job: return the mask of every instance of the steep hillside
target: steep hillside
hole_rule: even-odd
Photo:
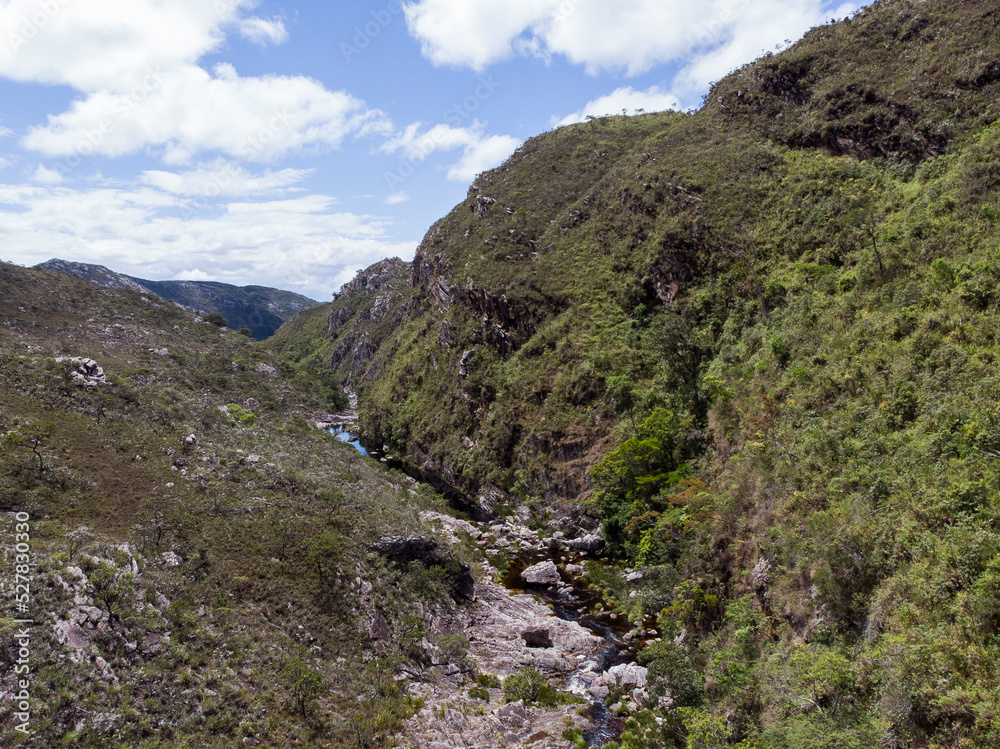
[[[421,511],[444,509],[443,499],[318,430],[312,421],[325,418],[332,394],[319,382],[284,364],[246,337],[198,320],[193,313],[129,289],[104,289],[60,273],[0,264],[0,584],[5,595],[0,620],[0,704],[4,704],[0,746],[80,747],[387,746],[415,708],[395,679],[402,666],[417,676],[442,635],[424,630],[423,619],[455,609],[456,580],[466,584],[468,548],[426,556],[427,564],[394,565],[371,551],[379,539],[416,536],[430,550],[440,536],[417,517]],[[20,693],[27,689],[30,717],[15,719]],[[375,616],[382,643],[374,642],[367,627]],[[25,646],[24,625],[14,620],[34,620]],[[465,652],[450,642],[455,659]]]
[[[282,345],[324,360],[361,390],[362,424],[371,435],[470,492],[504,494],[544,518],[559,501],[582,501],[601,522],[621,572],[595,565],[590,574],[637,621],[654,614],[667,642],[643,651],[655,700],[647,714],[631,719],[622,747],[974,747],[1000,744],[998,577],[1000,558],[1000,383],[997,379],[1000,190],[1000,7],[990,2],[884,0],[845,22],[814,30],[788,51],[756,61],[716,84],[698,113],[602,118],[529,140],[503,167],[479,176],[464,202],[427,232],[403,288],[401,267],[388,297],[359,284],[327,311],[327,333],[314,311],[308,342],[287,340]],[[400,324],[367,337],[366,314],[388,298],[385,316]],[[335,353],[347,319],[352,343]]]
[[[1000,82],[990,75],[998,31],[995,10],[989,3],[922,3],[880,2],[849,21],[816,29],[789,51],[762,59],[719,82],[696,115],[670,114],[606,118],[556,131],[530,141],[501,168],[480,176],[465,202],[431,229],[414,258],[411,286],[417,297],[401,312],[404,322],[392,335],[371,331],[383,346],[373,347],[360,325],[351,325],[351,337],[369,342],[347,354],[337,319],[312,344],[342,376],[356,376],[366,360],[379,361],[377,381],[355,383],[365,391],[364,425],[374,438],[411,453],[471,491],[487,486],[520,487],[523,497],[576,497],[589,490],[588,471],[607,448],[606,440],[634,397],[644,398],[643,409],[663,404],[705,423],[707,394],[699,384],[718,348],[722,328],[741,304],[779,305],[784,289],[771,270],[796,260],[841,266],[849,251],[870,248],[865,226],[879,227],[896,204],[888,187],[914,178],[916,164],[968,140],[1000,115]],[[826,166],[803,159],[833,157],[834,185],[864,184],[849,203],[788,182],[815,181]],[[362,314],[373,302],[373,296],[348,294],[335,310],[339,319]]]
[[[103,266],[53,259],[36,267],[66,273],[108,288],[122,288],[156,294],[207,315],[214,313],[221,314],[232,330],[248,329],[255,340],[262,340],[270,336],[286,321],[301,311],[319,303],[296,293],[258,286],[239,287],[217,282],[180,281],[152,281],[128,276],[113,271]]]

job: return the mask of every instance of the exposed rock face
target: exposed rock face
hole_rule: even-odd
[[[548,560],[526,568],[521,574],[522,579],[530,585],[557,585],[563,582],[554,561]]]
[[[465,378],[469,377],[469,364],[477,352],[475,349],[464,351],[460,361],[460,368],[459,373],[460,377]]]
[[[482,219],[487,217],[489,212],[489,207],[495,204],[496,200],[494,198],[486,196],[477,196],[471,207],[473,214],[478,218]]]
[[[415,536],[404,537],[395,536],[382,538],[371,546],[371,550],[376,552],[398,564],[407,564],[416,560],[426,567],[439,566],[451,572],[452,595],[457,599],[475,600],[474,581],[467,565],[456,560],[446,551],[441,550],[436,540]]]
[[[582,658],[602,648],[607,643],[577,623],[556,618],[530,595],[513,595],[487,579],[476,584],[477,603],[472,607],[462,607],[437,616],[429,628],[436,632],[460,632],[469,639],[469,655],[480,672],[506,678],[525,665],[557,678],[575,672]],[[411,747],[488,747],[492,748],[530,746],[534,749],[561,749],[567,745],[561,734],[571,725],[586,731],[592,727],[587,719],[579,714],[576,705],[551,708],[527,707],[521,702],[502,704],[502,691],[490,688],[490,702],[468,697],[468,683],[457,673],[410,686],[411,695],[426,699],[425,708],[405,723],[405,731]],[[491,568],[485,568],[488,576],[497,572]],[[438,666],[439,674],[446,672]]]
[[[392,537],[384,537],[372,545],[371,550],[380,554],[397,563],[407,563],[413,561],[419,561],[428,566],[431,562],[432,556],[437,548],[437,542],[432,539],[414,536],[405,537],[394,536]]]
[[[59,363],[69,362],[75,365],[74,369],[69,373],[70,379],[79,386],[89,388],[94,388],[100,385],[106,384],[106,376],[104,370],[97,362],[90,358],[74,357],[60,357],[55,360]]]
[[[406,312],[409,296],[410,264],[391,257],[359,272],[355,278],[341,288],[327,319],[327,331],[335,342],[330,360],[330,366],[344,383],[349,380],[361,391],[374,356]]]
[[[751,574],[751,582],[755,589],[761,589],[766,588],[770,581],[770,577],[771,563],[765,558],[761,557],[756,564]]]

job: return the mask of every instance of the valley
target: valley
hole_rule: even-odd
[[[0,722],[3,746],[168,747],[602,747],[606,749],[968,749],[1000,745],[1000,155],[1000,10],[991,2],[883,0],[721,77],[696,111],[592,117],[530,138],[501,166],[477,175],[464,199],[427,231],[411,262],[390,257],[360,271],[326,304],[305,306],[262,342],[140,288],[93,283],[52,269],[0,264],[0,571],[3,593],[19,604],[19,525],[30,526],[30,593],[20,613],[31,619],[30,738]],[[5,611],[0,619],[0,658],[15,666],[26,626]],[[18,704],[21,684],[4,668],[0,704]]]

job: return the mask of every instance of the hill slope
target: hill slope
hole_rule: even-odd
[[[410,268],[395,268],[392,295],[359,282],[326,312],[311,311],[312,327],[282,346],[329,363],[361,391],[362,423],[370,434],[461,487],[528,505],[542,518],[561,502],[583,500],[601,523],[622,567],[642,567],[645,577],[630,584],[602,567],[591,573],[636,620],[655,614],[667,642],[644,653],[658,707],[629,727],[628,746],[708,746],[986,746],[999,741],[997,575],[1000,540],[1000,383],[997,379],[1000,188],[1000,17],[996,3],[883,1],[845,22],[814,30],[790,50],[757,61],[716,84],[698,113],[605,118],[545,134],[526,143],[504,166],[479,176],[466,200],[428,232]],[[398,324],[386,331],[365,323],[374,308]]]
[[[434,568],[394,567],[369,550],[382,537],[438,537],[417,516],[425,509],[444,509],[443,500],[315,428],[313,418],[324,418],[332,393],[245,337],[199,321],[193,313],[129,289],[105,289],[64,274],[0,263],[0,586],[7,593],[0,617],[0,652],[6,667],[0,682],[0,700],[8,709],[0,726],[0,746],[182,747],[387,745],[414,708],[394,678],[401,663],[418,673],[412,627],[450,607],[454,557],[437,556]],[[22,627],[14,618],[37,621],[30,631],[30,725],[25,735],[9,709],[22,688],[13,676]],[[370,638],[366,625],[375,612],[388,640],[379,644]],[[437,647],[438,635],[422,632],[424,647]]]
[[[107,288],[124,288],[155,294],[205,314],[220,313],[232,330],[247,328],[255,340],[262,340],[270,336],[286,321],[302,310],[317,305],[316,301],[295,293],[259,286],[238,287],[225,283],[192,281],[151,281],[120,274],[103,266],[53,259],[36,267],[67,273]]]

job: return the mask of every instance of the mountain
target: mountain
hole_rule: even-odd
[[[103,266],[53,259],[36,267],[67,273],[107,288],[124,288],[155,294],[205,314],[217,313],[222,315],[231,329],[248,328],[255,340],[262,340],[273,334],[282,324],[300,311],[316,305],[316,301],[295,293],[259,286],[240,287],[216,282],[186,281],[152,281],[128,276],[113,271]]]
[[[715,84],[698,112],[600,118],[532,138],[498,169],[480,175],[463,202],[428,231],[412,264],[379,265],[362,272],[333,303],[310,310],[276,335],[276,352],[292,361],[323,362],[360,394],[361,424],[371,440],[489,504],[531,511],[539,524],[575,505],[600,521],[615,558],[611,567],[590,570],[591,580],[637,623],[654,617],[664,641],[640,653],[657,703],[626,730],[621,746],[866,747],[988,746],[997,743],[998,565],[1000,561],[1000,381],[997,376],[1000,193],[1000,7],[991,2],[882,0],[847,20],[812,30],[797,45],[743,67]]]

